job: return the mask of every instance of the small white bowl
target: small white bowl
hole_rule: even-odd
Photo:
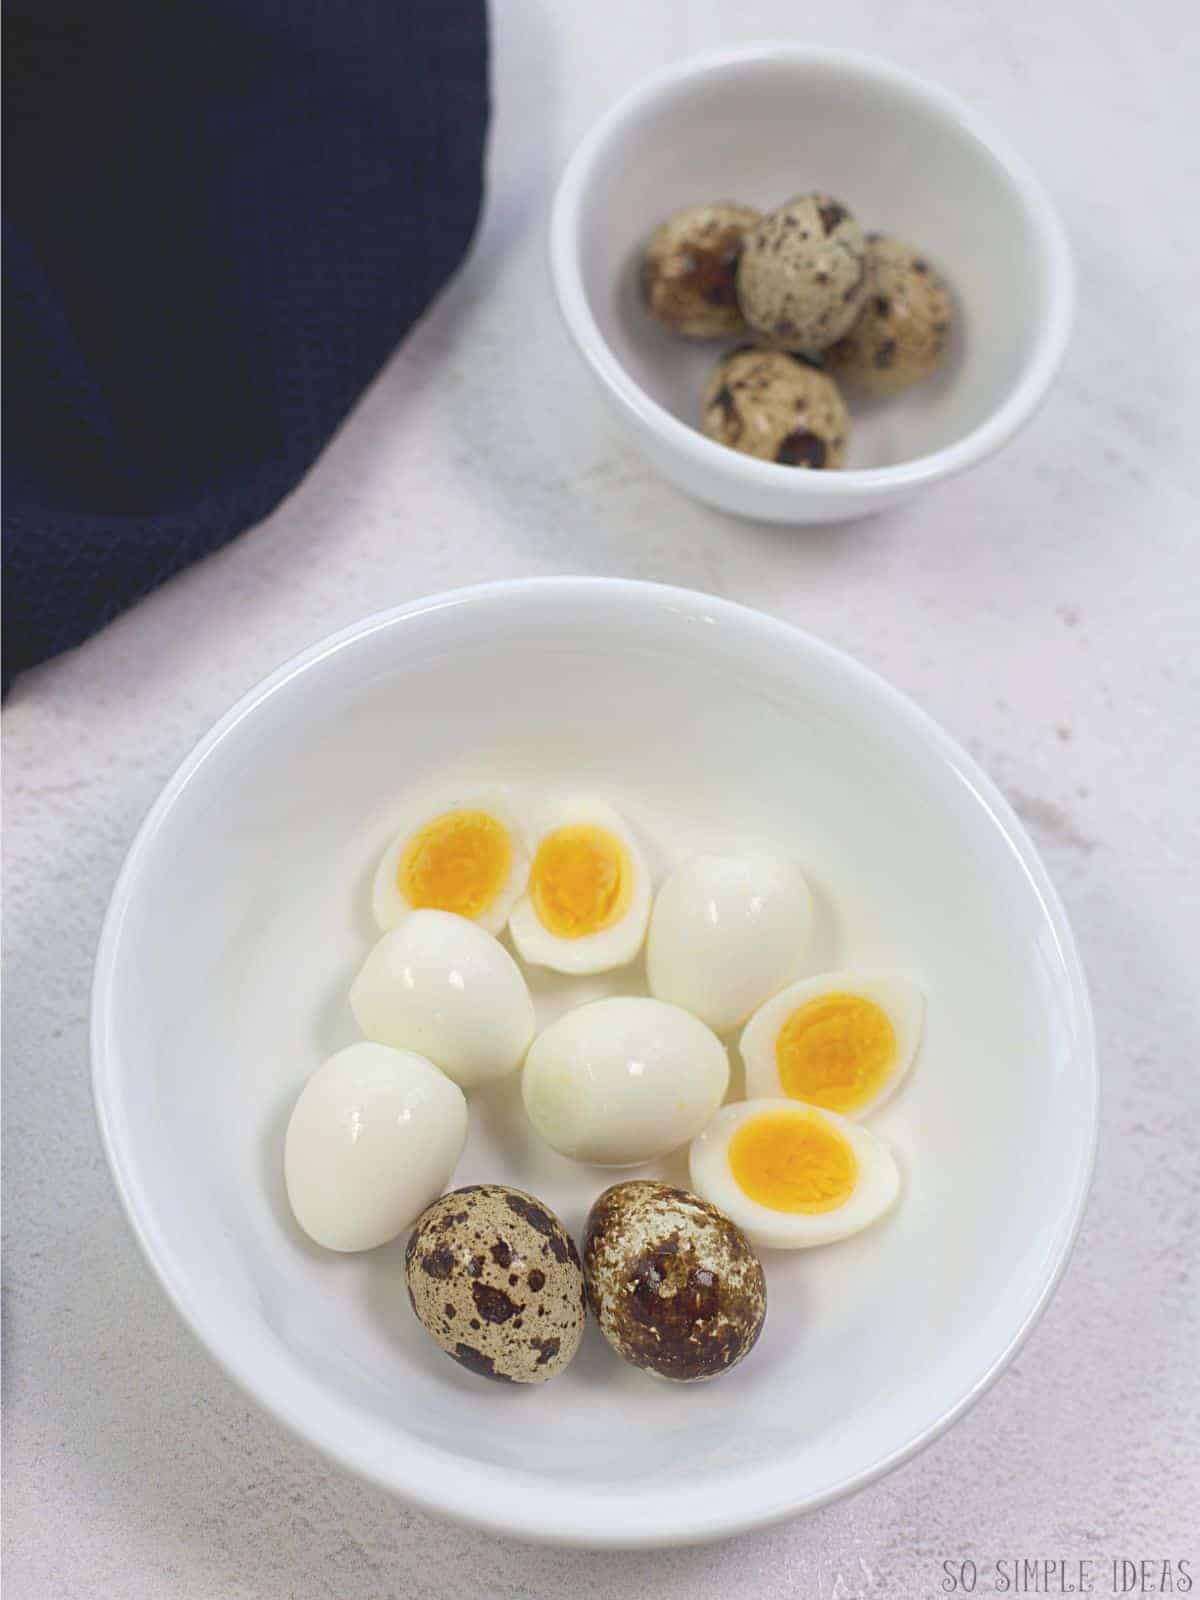
[[[1011,1358],[1046,1302],[1068,1255],[1088,1189],[1096,1122],[1096,1077],[1088,996],[1071,932],[1042,864],[1004,800],[962,751],[905,698],[839,652],[772,619],[702,594],[623,581],[551,578],[457,591],[368,619],[305,652],[245,697],[189,755],[143,823],[115,888],[96,963],[92,1037],[96,1114],[133,1231],[183,1318],[252,1397],[334,1459],[415,1503],[499,1532],[586,1546],[650,1546],[709,1539],[784,1518],[845,1494],[905,1459],[964,1411]],[[291,1219],[283,1187],[283,1132],[299,1089],[324,1057],[356,1038],[347,989],[373,939],[370,881],[406,792],[440,777],[507,779],[537,796],[562,783],[611,797],[641,835],[658,873],[684,854],[746,835],[803,859],[818,909],[814,965],[895,965],[914,974],[928,992],[928,1028],[914,1072],[871,1126],[894,1146],[905,1177],[902,1201],[886,1221],[836,1248],[767,1256],[769,1317],[753,1356],[719,1381],[695,1386],[658,1382],[620,1363],[592,1324],[573,1366],[545,1387],[519,1390],[484,1381],[450,1362],[417,1325],[404,1291],[403,1238],[363,1257],[337,1257],[308,1244]],[[613,1176],[560,1158],[532,1134],[515,1077],[471,1094],[469,1143],[453,1182],[504,1181],[544,1197],[579,1239],[588,1207]],[[628,970],[600,980],[533,976],[540,1024],[584,996],[641,984]],[[638,1170],[687,1182],[679,1156]]]
[[[1040,184],[1000,138],[954,96],[891,64],[855,53],[786,45],[762,45],[691,59],[662,71],[614,105],[584,139],[566,168],[554,202],[550,244],[552,275],[568,329],[615,409],[651,462],[678,487],[729,512],[777,522],[808,523],[848,519],[901,502],[921,487],[969,467],[998,449],[1035,413],[1060,365],[1073,320],[1073,271],[1063,230]],[[807,188],[830,192],[848,203],[866,229],[895,233],[917,245],[944,273],[958,302],[959,326],[945,370],[932,380],[886,402],[851,404],[852,423],[847,469],[807,472],[747,457],[708,439],[699,431],[700,402],[708,374],[725,345],[679,340],[655,325],[641,301],[636,274],[641,250],[657,223],[681,206],[730,197],[769,210]]]

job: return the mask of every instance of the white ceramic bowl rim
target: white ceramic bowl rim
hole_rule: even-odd
[[[748,484],[767,485],[790,479],[798,495],[814,488],[806,473],[729,450],[673,416],[634,381],[612,351],[591,310],[580,271],[577,240],[594,170],[615,130],[655,102],[691,85],[697,79],[753,64],[787,62],[844,69],[918,96],[963,134],[984,146],[1008,175],[1031,221],[1050,288],[1049,302],[1029,358],[1004,402],[985,421],[946,448],[886,467],[819,473],[821,492],[837,498],[853,498],[864,491],[913,487],[961,471],[992,453],[1014,435],[1039,407],[1062,361],[1070,335],[1074,311],[1074,271],[1064,229],[1047,194],[1024,160],[956,95],[885,60],[856,51],[762,42],[733,49],[703,54],[669,65],[640,84],[610,107],[578,145],[565,170],[554,200],[550,232],[551,271],[564,321],[599,379],[637,420],[703,466],[719,465]]]
[[[498,1533],[561,1544],[628,1548],[702,1542],[770,1524],[819,1507],[868,1484],[915,1454],[964,1413],[1010,1363],[1044,1309],[1067,1263],[1084,1211],[1094,1162],[1098,1113],[1094,1031],[1085,975],[1062,904],[1035,849],[998,789],[940,727],[905,696],[836,648],[762,613],[699,592],[621,579],[560,577],[503,581],[450,591],[367,617],[299,653],[251,690],[202,738],[171,778],[139,828],[117,880],[99,942],[92,992],[91,1042],[95,1112],[113,1178],[134,1235],[176,1309],[221,1367],[277,1420],[342,1466],[426,1509]],[[536,589],[564,606],[604,591],[619,593],[626,606],[668,610],[692,623],[723,624],[755,635],[758,648],[807,657],[833,679],[869,692],[895,720],[938,756],[990,815],[1043,908],[1067,974],[1078,1043],[1077,1070],[1083,1090],[1076,1160],[1068,1176],[1068,1200],[1055,1221],[1036,1290],[1012,1308],[1011,1332],[999,1347],[981,1351],[971,1380],[941,1403],[940,1413],[896,1448],[798,1501],[779,1467],[758,1465],[722,1476],[720,1496],[677,1490],[649,1502],[635,1520],[628,1501],[602,1489],[487,1466],[412,1439],[399,1451],[393,1433],[327,1391],[298,1364],[281,1361],[278,1346],[258,1331],[231,1345],[217,1311],[199,1295],[146,1190],[118,1091],[121,1069],[113,1006],[125,922],[155,842],[182,793],[227,738],[285,686],[366,637],[438,610],[502,603]]]

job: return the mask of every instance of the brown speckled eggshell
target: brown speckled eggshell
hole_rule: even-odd
[[[835,382],[825,373],[794,354],[751,347],[733,352],[716,365],[705,392],[702,416],[704,434],[744,454],[800,469],[837,469],[844,461],[850,423],[846,408]]]
[[[921,253],[902,241],[888,236],[869,235],[866,250],[866,295],[864,309],[850,330],[829,352],[830,362],[838,377],[869,395],[891,396],[930,377],[943,363],[954,319],[952,300],[945,282]]]
[[[735,285],[737,264],[745,232],[762,220],[760,211],[728,201],[688,207],[671,215],[654,233],[642,258],[640,276],[643,295],[652,315],[670,331],[693,339],[710,339],[739,334],[745,326],[737,301]]]
[[[845,205],[829,195],[817,193],[795,196],[746,233],[738,262],[735,295],[749,327],[773,344],[785,349],[811,352],[824,350],[850,329],[863,307],[865,292],[864,240],[859,224]]]
[[[541,1383],[565,1369],[578,1349],[586,1318],[586,1300],[579,1257],[575,1244],[556,1216],[536,1198],[520,1190],[497,1185],[475,1185],[448,1193],[428,1207],[418,1220],[406,1247],[405,1268],[410,1301],[421,1325],[450,1357],[472,1372],[502,1382]]]
[[[747,1355],[759,1337],[766,1314],[766,1287],[762,1266],[743,1233],[714,1206],[687,1191],[648,1179],[615,1184],[600,1195],[590,1211],[585,1231],[584,1270],[589,1300],[605,1338],[623,1360],[676,1382],[708,1379],[729,1370]]]

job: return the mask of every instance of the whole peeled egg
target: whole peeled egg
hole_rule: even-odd
[[[676,1382],[712,1378],[732,1368],[748,1354],[759,1337],[766,1315],[766,1286],[762,1266],[742,1231],[714,1206],[690,1192],[651,1180],[635,1180],[610,1187],[594,1203],[585,1228],[584,1271],[589,1300],[606,1340],[624,1361]]]
[[[542,1138],[563,1156],[603,1166],[635,1165],[671,1151],[695,1136],[719,1107],[728,1084],[729,1066],[726,1050],[710,1029],[687,1011],[646,997],[611,997],[584,1004],[560,1017],[540,1034],[529,1050],[522,1076],[523,1099],[529,1119]]]
[[[350,1004],[360,1028],[371,1041],[424,1054],[465,1090],[505,1075],[519,1066],[535,1030],[534,1008],[525,979],[511,955],[477,924],[453,913],[426,909],[411,912],[373,947],[350,990]]]
[[[799,975],[812,933],[812,898],[805,876],[796,862],[764,854],[732,855],[704,854],[682,862],[661,886],[651,915],[646,969],[652,994],[692,1013],[712,1028],[724,1031],[740,1024],[767,999]]]
[[[297,1101],[286,1132],[284,1162],[287,1194],[298,1224],[319,1245],[342,1253],[369,1250],[394,1238],[443,1190],[459,1160],[466,1141],[468,1116],[465,1098],[458,1086],[419,1054],[362,1041],[331,1056],[308,1080]]]
[[[580,1260],[574,1242],[557,1217],[536,1197],[506,1186],[487,1184],[464,1187],[439,1198],[421,1215],[408,1241],[405,1258],[406,1281],[413,1310],[424,1329],[449,1356],[471,1372],[500,1381],[539,1384],[561,1372],[572,1360],[580,1344],[587,1314]]]

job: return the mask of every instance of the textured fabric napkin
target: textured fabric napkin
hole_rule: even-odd
[[[177,0],[20,0],[6,7],[4,678],[79,642],[166,577],[261,519],[302,476],[353,402],[465,253],[479,212],[488,103],[485,0]]]

